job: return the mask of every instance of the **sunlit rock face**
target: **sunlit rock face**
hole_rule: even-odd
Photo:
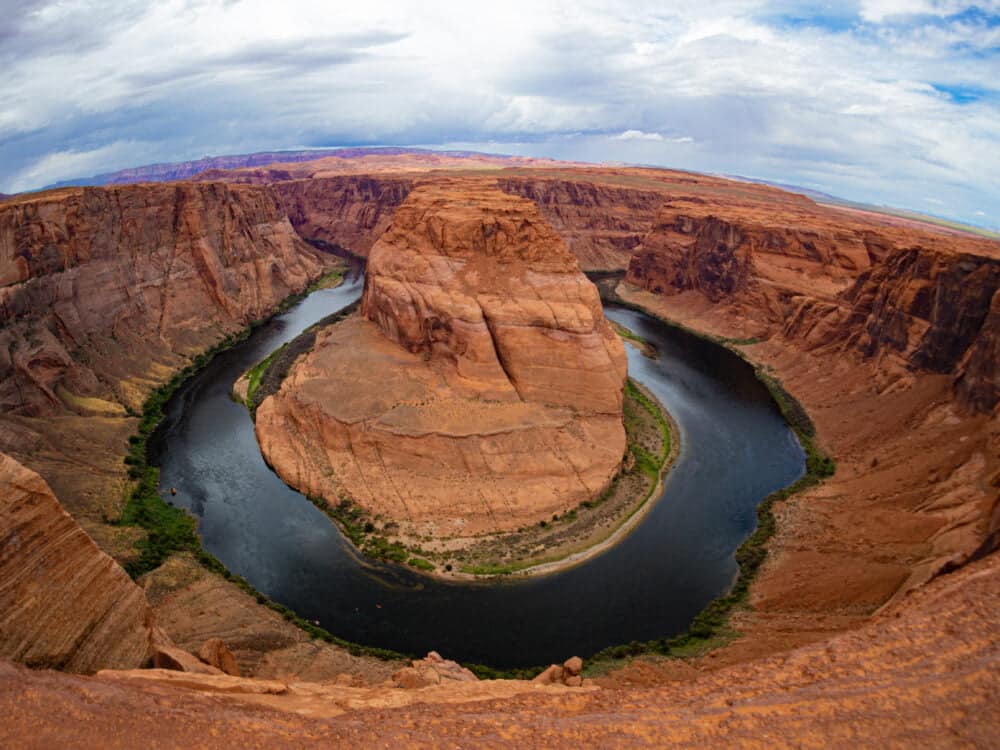
[[[626,362],[622,346],[604,317],[597,290],[581,273],[577,261],[530,201],[459,180],[417,187],[395,213],[392,224],[372,248],[360,316],[319,333],[313,350],[295,364],[280,391],[263,402],[257,412],[257,431],[265,456],[291,485],[335,503],[344,493],[368,509],[443,537],[515,529],[569,509],[603,491],[619,467],[626,444],[621,414]]]

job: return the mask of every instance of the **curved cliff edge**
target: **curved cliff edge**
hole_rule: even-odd
[[[462,539],[517,530],[564,512],[601,493],[620,469],[625,451],[622,404],[626,362],[623,346],[603,315],[599,295],[555,232],[540,218],[534,203],[474,184],[444,181],[414,189],[395,213],[392,224],[371,250],[361,315],[318,333],[314,349],[296,363],[279,391],[262,402],[256,413],[257,434],[265,457],[288,483],[335,506],[348,498],[373,516],[383,516],[415,536]]]

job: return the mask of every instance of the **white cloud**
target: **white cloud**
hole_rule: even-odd
[[[632,140],[663,141],[664,138],[662,134],[654,132],[646,132],[634,129],[630,129],[612,137],[616,140],[624,140],[622,141]]]
[[[66,150],[48,153],[27,168],[11,177],[8,188],[12,193],[60,181],[124,168],[141,163],[149,163],[151,151],[150,145],[127,141],[119,141],[87,151]]]
[[[639,161],[803,183],[878,202],[921,205],[927,188],[968,217],[987,200],[1000,205],[1000,98],[995,94],[961,104],[934,85],[995,93],[1000,77],[1000,25],[949,16],[973,5],[959,0],[866,0],[832,7],[849,21],[840,29],[827,26],[816,2],[705,0],[553,0],[474,4],[452,0],[422,3],[235,0],[167,0],[152,5],[138,0],[32,0],[43,12],[19,16],[0,32],[0,191],[6,192],[133,164],[284,147],[376,143],[504,143],[568,158]],[[1000,12],[1000,1],[978,2],[981,13]],[[805,18],[807,23],[782,23],[785,18]],[[569,138],[569,133],[612,134]]]

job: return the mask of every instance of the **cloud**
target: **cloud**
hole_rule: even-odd
[[[119,141],[87,151],[75,151],[71,150],[51,152],[35,162],[29,167],[13,176],[9,188],[14,192],[37,186],[99,172],[110,171],[134,165],[148,155],[149,151],[145,144],[126,141]]]
[[[616,140],[636,140],[659,141],[663,141],[664,137],[660,133],[652,132],[645,132],[640,130],[630,129],[612,137]]]
[[[439,0],[409,6],[388,0],[332,4],[323,0],[290,0],[280,5],[262,0],[8,0],[0,36],[0,192],[38,187],[50,181],[140,163],[297,146],[469,143],[576,159],[630,161],[774,179],[880,203],[920,207],[929,185],[957,217],[970,219],[1000,203],[1000,84],[1000,1],[970,3],[957,0],[868,0],[835,4],[814,0],[722,0],[516,1],[480,5]]]

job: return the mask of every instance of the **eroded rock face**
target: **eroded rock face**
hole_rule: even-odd
[[[60,505],[43,479],[5,454],[0,454],[0,655],[37,667],[47,667],[85,673],[104,668],[125,669],[143,666],[153,652],[153,642],[162,639],[152,626],[152,615],[143,592],[111,558],[102,552]]]
[[[498,192],[458,186],[428,186],[417,191],[396,213],[391,227],[372,250],[361,313],[377,324],[384,335],[409,351],[452,361],[458,379],[473,382],[494,398],[568,406],[586,411],[620,414],[625,367],[622,345],[604,318],[597,289],[580,273],[578,264],[556,233],[538,217],[534,205]]]
[[[971,411],[990,412],[1000,400],[996,362],[998,331],[992,305],[1000,283],[1000,251],[995,243],[972,237],[930,233],[907,227],[878,227],[816,205],[790,203],[778,213],[769,214],[765,204],[717,204],[684,197],[667,203],[629,263],[627,281],[657,294],[674,295],[695,291],[714,305],[725,305],[771,335],[780,334],[793,346],[808,349],[836,348],[854,350],[869,360],[882,376],[892,379],[917,371],[952,374],[962,406]]]
[[[852,319],[860,321],[859,330],[847,332],[851,341],[866,357],[894,355],[914,369],[947,374],[958,374],[960,399],[973,410],[988,412],[1000,401],[997,348],[1000,337],[1000,323],[994,310],[1000,283],[1000,261],[967,254],[948,255],[919,248],[894,251],[884,263],[863,276],[845,296],[852,309]]]
[[[167,184],[66,190],[5,202],[0,210],[0,364],[0,410],[39,417],[67,410],[83,413],[124,414],[123,404],[138,408],[149,386],[136,381],[162,379],[165,369],[179,366],[183,355],[201,351],[219,338],[272,311],[279,301],[321,273],[326,259],[300,239],[273,197],[263,188],[214,184]]]
[[[412,180],[376,176],[358,175],[283,182],[276,183],[272,188],[286,211],[292,224],[303,238],[342,247],[357,255],[367,256],[375,242],[388,226],[395,210],[403,201],[412,188]]]
[[[630,260],[628,281],[656,293],[675,293],[688,290],[700,292],[713,302],[731,299],[734,295],[792,289],[810,284],[822,295],[842,290],[855,275],[869,268],[872,258],[863,232],[838,225],[821,214],[812,214],[790,197],[779,215],[763,206],[732,207],[692,198],[675,199],[664,205],[641,247]]]
[[[503,191],[535,201],[542,216],[559,234],[585,270],[617,270],[626,268],[632,253],[650,229],[665,196],[656,190],[631,188],[591,182],[581,179],[545,179],[540,176],[519,178],[503,177],[497,180],[498,187]]]
[[[515,529],[562,512],[601,492],[619,468],[625,445],[621,408],[626,365],[623,347],[604,318],[596,288],[581,274],[575,259],[530,202],[468,183],[438,183],[415,189],[396,213],[392,225],[371,251],[361,317],[319,332],[314,350],[294,366],[280,392],[262,402],[257,412],[257,433],[265,456],[289,484],[335,503],[345,493],[370,511],[444,537]]]

